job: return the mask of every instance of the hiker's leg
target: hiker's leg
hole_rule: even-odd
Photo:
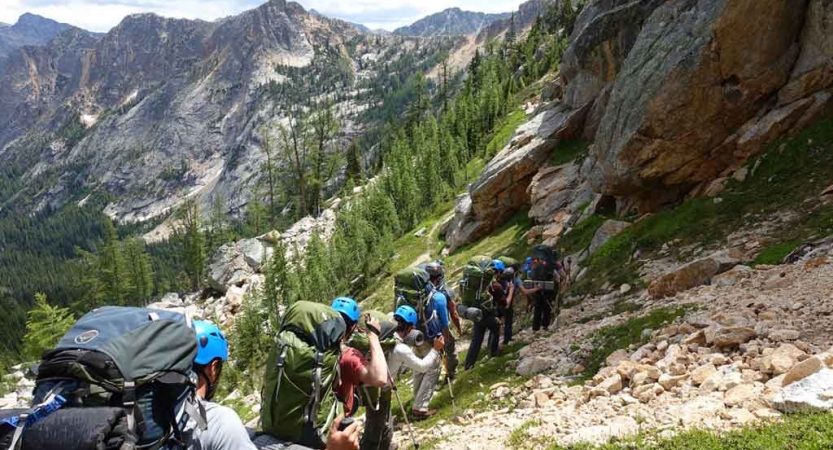
[[[391,409],[391,390],[388,388],[381,392],[378,402],[378,410],[375,410],[371,407],[366,408],[366,422],[361,440],[360,450],[388,450],[390,446],[390,442],[392,438]]]
[[[534,302],[533,325],[533,331],[537,331],[541,328],[542,318],[542,310],[546,307],[542,303],[540,296],[536,294],[534,297]]]
[[[512,339],[513,333],[514,307],[510,307],[505,311],[504,318],[504,337],[503,344],[505,345],[509,344]]]
[[[477,360],[478,354],[482,345],[486,329],[485,325],[481,322],[475,323],[473,329],[473,333],[467,356],[465,360],[465,369],[468,370],[474,366]]]
[[[446,355],[448,376],[453,379],[456,375],[457,368],[459,364],[459,358],[456,352],[456,339],[453,334],[449,333],[450,338],[445,344],[445,351]]]
[[[310,448],[279,440],[271,436],[263,434],[256,437],[252,442],[258,450],[312,450]]]
[[[543,300],[544,304],[542,306],[543,314],[542,321],[542,325],[545,330],[548,330],[552,320],[552,309],[554,306],[551,301],[550,297],[544,297]]]
[[[497,356],[499,349],[499,344],[500,336],[501,332],[499,323],[497,319],[493,319],[489,327],[489,347],[491,356]]]
[[[420,385],[418,390],[414,391],[414,402],[413,411],[427,411],[430,402],[435,390],[440,375],[441,365],[441,361],[438,361],[433,367],[423,374]]]

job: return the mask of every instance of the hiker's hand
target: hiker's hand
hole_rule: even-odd
[[[359,450],[359,438],[358,423],[354,423],[346,428],[344,431],[337,431],[344,417],[342,414],[334,422],[327,440],[327,450]]]
[[[443,350],[445,345],[445,341],[443,337],[439,336],[434,340],[433,344],[433,348],[439,352],[443,352],[441,351]]]
[[[374,334],[378,337],[381,333],[381,329],[379,321],[375,318],[374,318],[369,314],[365,314],[365,324],[368,331]]]

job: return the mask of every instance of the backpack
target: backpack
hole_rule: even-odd
[[[394,281],[395,299],[394,310],[399,307],[405,305],[410,306],[417,311],[419,322],[417,327],[422,331],[427,318],[426,313],[433,294],[431,287],[429,274],[423,268],[417,267],[412,267],[403,270],[395,274]]]
[[[196,376],[191,370],[197,351],[196,337],[189,319],[178,313],[139,308],[110,306],[93,310],[78,320],[59,342],[56,348],[45,353],[38,369],[32,405],[46,404],[58,396],[65,401],[61,409],[86,408],[92,416],[92,408],[124,408],[129,432],[137,436],[136,449],[183,448],[181,429],[192,416],[204,430],[206,417],[196,397]],[[72,420],[73,414],[63,413],[57,417],[49,417],[52,428],[72,428],[75,433],[79,431]],[[54,423],[61,417],[66,417],[66,424]],[[56,433],[55,438],[66,438],[67,433]]]
[[[338,412],[338,403],[333,390],[338,378],[338,366],[341,353],[341,341],[346,331],[346,324],[340,314],[328,305],[299,300],[287,309],[275,343],[267,359],[262,394],[261,420],[264,432],[279,439],[312,448],[323,449],[332,423]]]
[[[468,262],[464,268],[464,277],[460,284],[461,303],[465,306],[471,308],[477,308],[486,311],[493,311],[496,306],[488,292],[491,283],[495,273],[491,258],[484,256],[475,256]]]
[[[557,254],[551,247],[544,245],[536,245],[533,249],[533,261],[530,274],[533,281],[554,281],[554,271],[556,270]]]
[[[506,267],[512,267],[515,271],[519,271],[521,266],[521,265],[518,260],[515,259],[511,257],[505,256],[501,256],[497,258],[497,259],[504,263]]]

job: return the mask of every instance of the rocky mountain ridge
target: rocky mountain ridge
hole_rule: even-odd
[[[408,26],[401,27],[393,31],[394,34],[404,36],[423,36],[476,35],[496,21],[500,21],[510,17],[510,13],[490,14],[479,12],[466,11],[455,7],[425,17]]]
[[[415,66],[430,65],[438,53],[452,49],[457,41],[450,38],[413,38],[368,36],[346,22],[310,14],[298,3],[273,0],[257,8],[217,22],[168,19],[150,14],[129,16],[103,37],[97,38],[73,29],[61,34],[44,47],[24,47],[0,65],[0,160],[17,182],[3,206],[39,211],[92,197],[109,203],[105,213],[122,222],[144,221],[166,215],[187,197],[195,196],[206,209],[215,196],[224,199],[231,213],[242,210],[252,197],[263,159],[260,128],[285,121],[291,106],[331,98],[342,125],[342,140],[356,137],[373,123],[364,113],[384,99],[372,89],[390,64],[405,58]],[[37,177],[38,188],[31,187]]]
[[[52,38],[73,27],[70,25],[62,23],[33,14],[27,13],[21,16],[16,23],[12,25],[6,24],[0,24],[0,61],[14,51],[26,45],[43,45],[49,42]]]

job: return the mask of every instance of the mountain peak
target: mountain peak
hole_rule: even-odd
[[[446,35],[472,35],[476,34],[496,21],[510,17],[510,13],[490,14],[479,12],[465,11],[458,7],[452,7],[426,17],[415,22],[411,26],[402,27],[394,31],[394,34],[405,36],[420,36],[424,37]]]

